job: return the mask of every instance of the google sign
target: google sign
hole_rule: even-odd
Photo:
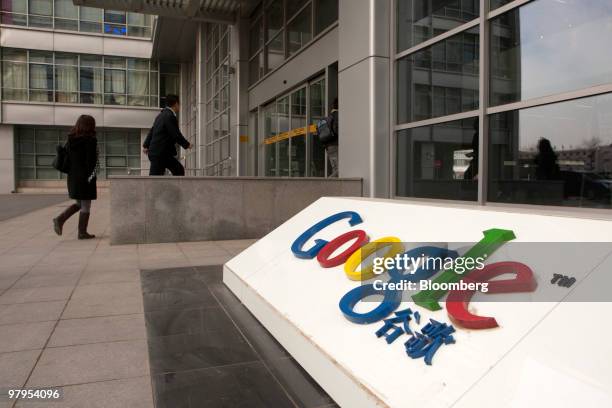
[[[414,288],[415,282],[422,283],[417,287],[426,288],[413,295],[412,299],[417,305],[432,311],[440,310],[439,300],[447,294],[446,307],[450,319],[459,326],[472,329],[481,329],[498,327],[496,318],[474,315],[468,311],[468,305],[476,290],[487,294],[533,292],[537,286],[533,272],[527,265],[517,262],[499,262],[485,265],[486,258],[506,243],[515,239],[514,231],[493,228],[483,232],[484,236],[460,257],[456,251],[433,246],[423,246],[406,251],[401,239],[395,236],[387,236],[371,241],[366,231],[358,229],[350,230],[329,241],[315,238],[318,233],[334,223],[348,221],[349,226],[354,227],[364,222],[362,217],[355,211],[347,211],[334,214],[318,222],[304,232],[293,242],[291,249],[295,257],[303,259],[316,259],[323,269],[344,265],[344,271],[348,279],[356,281],[368,281],[383,273],[388,273],[388,281],[363,284],[351,290],[340,299],[339,306],[343,314],[349,321],[359,324],[370,324],[383,320],[396,311],[402,302],[402,291],[406,288]],[[382,296],[382,300],[373,310],[363,313],[355,311],[358,303],[374,295]],[[369,265],[362,265],[366,259],[382,250],[384,254]],[[493,280],[504,274],[514,274],[514,279]],[[315,237],[314,245],[305,250],[306,242]],[[348,248],[335,255],[337,251],[349,244]],[[433,259],[440,262],[428,262]]]

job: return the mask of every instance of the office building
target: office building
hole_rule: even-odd
[[[31,157],[16,147],[35,126],[66,126],[83,107],[99,110],[103,126],[110,134],[128,129],[142,137],[165,90],[175,89],[160,77],[175,75],[182,99],[181,128],[196,148],[182,154],[188,174],[202,176],[327,177],[330,172],[325,150],[316,137],[316,122],[329,114],[333,99],[339,98],[340,125],[339,158],[340,177],[362,177],[366,196],[457,201],[478,204],[610,208],[612,202],[610,174],[612,72],[607,44],[612,40],[612,8],[609,1],[501,0],[197,0],[167,1],[74,0],[79,7],[67,17],[65,1],[55,1],[48,17],[38,9],[40,2],[3,1],[2,38],[3,63],[2,140],[13,138],[16,144],[14,163],[17,187],[38,176],[37,154]],[[115,163],[128,163],[117,172],[128,171],[137,164],[136,139],[126,136],[127,148]],[[37,52],[47,41],[54,54],[53,66]],[[79,86],[65,80],[64,72],[80,72]],[[161,69],[165,64],[150,61],[177,62],[178,71]],[[50,78],[36,73],[55,71],[54,89],[49,89]],[[93,62],[81,55],[93,51],[104,59]],[[148,74],[150,83],[146,90],[142,82]],[[117,174],[109,164],[106,174]],[[4,159],[3,167],[10,167],[10,159]],[[85,38],[97,45],[85,46]],[[159,75],[159,87],[151,85]]]
[[[0,189],[2,193],[33,188],[66,187],[60,174],[51,167],[56,145],[64,141],[68,131],[80,114],[90,114],[97,119],[101,175],[139,174],[148,163],[142,160],[140,143],[159,109],[164,93],[179,92],[180,80],[180,67],[177,63],[161,62],[151,55],[154,16],[144,14],[74,5],[71,0],[3,0],[1,4],[0,35],[1,86],[0,121],[1,168]]]

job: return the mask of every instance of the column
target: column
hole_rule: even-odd
[[[0,194],[8,194],[14,192],[16,188],[15,160],[14,129],[13,125],[0,124]]]
[[[364,181],[364,196],[375,197],[389,197],[390,153],[390,93],[390,48],[391,0],[339,0],[339,133],[339,173],[341,177],[361,177]]]

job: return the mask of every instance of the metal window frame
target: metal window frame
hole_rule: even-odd
[[[338,19],[317,33],[316,31],[317,23],[317,1],[313,0],[308,0],[291,16],[287,15],[287,0],[270,0],[273,1],[280,1],[283,5],[283,23],[279,31],[272,39],[268,38],[268,32],[267,28],[268,22],[265,11],[268,0],[262,0],[256,8],[257,9],[249,18],[249,30],[256,25],[260,18],[262,19],[263,33],[264,37],[263,46],[254,51],[249,48],[248,55],[249,67],[253,60],[263,53],[264,65],[264,70],[263,75],[258,75],[257,79],[249,78],[248,88],[251,89],[266,78],[291,60],[325,35],[332,29],[338,25]],[[294,21],[307,7],[311,7],[310,18],[310,29],[311,39],[290,55],[288,44],[288,25]],[[284,59],[278,66],[270,70],[268,59],[268,47],[279,35],[283,35],[283,51]]]
[[[490,36],[491,21],[497,17],[534,1],[535,0],[516,0],[495,9],[490,10],[490,0],[479,0],[480,13],[478,18],[400,52],[397,52],[397,4],[399,0],[392,0],[389,29],[391,53],[390,76],[390,135],[389,188],[391,199],[447,204],[452,203],[470,206],[485,206],[495,209],[509,209],[531,212],[536,211],[553,212],[575,216],[601,216],[605,219],[612,219],[609,209],[574,207],[562,207],[532,204],[510,203],[501,203],[488,201],[488,175],[489,117],[494,114],[559,103],[582,98],[612,93],[612,84],[599,85],[572,91],[558,93],[491,107],[489,106]],[[464,201],[449,199],[438,199],[397,196],[397,135],[401,130],[433,125],[462,119],[479,117],[479,142],[480,146],[479,157],[478,197],[476,201]],[[479,27],[479,106],[477,110],[412,122],[398,124],[396,108],[397,94],[397,64],[399,60],[474,27]]]
[[[57,133],[57,137],[56,144],[63,143],[65,139],[61,136],[70,128],[65,126],[33,125],[17,125],[15,135],[15,144],[16,160],[15,167],[18,174],[21,168],[32,169],[34,176],[33,178],[20,179],[17,173],[17,181],[34,181],[63,180],[66,178],[57,171],[58,177],[53,179],[42,178],[38,178],[39,169],[53,170],[52,166],[42,166],[37,164],[37,157],[42,156],[53,156],[53,153],[37,152],[37,138],[39,132],[51,130]],[[100,175],[106,178],[108,169],[106,162],[106,157],[120,157],[125,158],[126,166],[111,167],[111,168],[124,169],[128,175],[132,171],[140,171],[140,168],[133,168],[129,166],[129,158],[140,160],[140,152],[137,154],[129,154],[129,145],[138,145],[140,151],[140,135],[137,134],[134,129],[124,128],[103,128],[98,129],[98,144],[102,151],[99,157],[105,159],[100,163],[101,171]],[[109,155],[107,151],[108,142],[107,135],[109,132],[121,133],[124,138],[123,146],[125,146],[124,154],[115,154]],[[33,153],[28,153],[18,152],[17,147],[20,140],[20,130],[27,129],[32,130],[33,140]],[[20,159],[18,156],[28,156],[33,158],[33,166],[21,166]],[[137,143],[131,143],[130,138],[131,133],[135,136],[134,141]]]
[[[42,17],[51,19],[51,24],[49,28],[46,28],[53,31],[82,32],[81,27],[81,23],[82,21],[101,24],[100,31],[98,34],[114,37],[151,38],[153,25],[153,16],[142,13],[139,13],[149,17],[150,25],[130,25],[128,22],[128,15],[130,12],[125,11],[126,17],[126,23],[124,24],[108,23],[115,25],[125,27],[125,35],[107,34],[104,29],[104,25],[106,24],[105,15],[105,11],[120,11],[122,10],[100,9],[102,12],[102,17],[101,21],[81,20],[81,5],[74,5],[77,9],[77,18],[75,19],[56,16],[55,7],[56,0],[50,0],[51,6],[51,15],[42,15],[30,13],[30,1],[26,0],[26,13],[2,12],[2,13],[22,15],[22,16],[26,16],[26,23],[25,27],[32,27],[30,23],[30,17]],[[77,25],[77,30],[63,29],[56,29],[55,20],[58,19],[76,21]],[[130,36],[130,27],[149,29],[150,31],[149,36]],[[43,27],[36,27],[46,29]]]
[[[274,106],[274,111],[273,116],[275,117],[277,134],[280,133],[279,128],[278,102],[287,97],[289,101],[289,109],[288,120],[290,124],[292,119],[291,104],[291,98],[293,94],[303,89],[305,90],[306,104],[306,132],[303,137],[305,138],[305,177],[312,177],[311,172],[312,147],[309,141],[312,135],[309,129],[311,124],[311,109],[310,90],[311,86],[321,81],[325,81],[325,88],[323,96],[324,100],[324,116],[328,115],[327,88],[329,84],[328,74],[326,70],[301,83],[297,86],[283,93],[251,110],[250,113],[257,112],[258,129],[257,152],[259,167],[256,169],[258,174],[264,177],[272,177],[266,175],[266,163],[267,155],[265,147],[266,145],[262,143],[268,137],[265,131],[265,122],[266,108],[272,105]],[[278,176],[280,172],[279,147],[278,141],[274,145],[274,153],[276,158],[275,167],[275,176]],[[327,168],[327,154],[325,152],[324,177],[328,177]],[[292,175],[291,166],[290,164],[288,177],[298,177]],[[293,138],[289,138],[289,155]],[[291,164],[290,155],[287,161]]]
[[[128,68],[128,57],[119,57],[113,56],[107,58],[121,58],[125,61],[123,68],[105,68],[105,62],[106,56],[102,55],[89,54],[54,51],[42,51],[51,53],[52,59],[52,63],[44,63],[32,62],[30,57],[31,51],[39,51],[26,49],[14,48],[15,49],[25,51],[26,55],[26,62],[16,61],[10,61],[25,64],[26,68],[26,88],[24,88],[27,96],[25,102],[33,102],[38,103],[38,101],[32,101],[30,95],[30,91],[35,90],[52,92],[52,101],[40,102],[44,104],[73,105],[102,106],[119,106],[143,108],[155,107],[158,104],[152,105],[151,101],[159,95],[159,82],[160,78],[159,63],[148,59],[141,59],[148,61],[148,66],[147,70],[141,69],[134,69]],[[88,66],[83,66],[81,60],[84,55],[100,57],[101,65],[99,68],[93,67],[95,69],[100,69],[102,73],[102,89],[100,93],[90,92],[94,95],[100,95],[102,99],[100,103],[81,103],[81,68],[93,68]],[[77,102],[57,102],[56,99],[57,92],[65,92],[57,89],[56,72],[57,66],[69,66],[77,68]],[[50,65],[52,68],[52,89],[35,89],[31,87],[30,80],[30,64],[43,65]],[[105,84],[105,71],[108,70],[120,70],[124,72],[125,76],[125,93],[107,93],[104,88]],[[146,72],[148,89],[146,94],[140,95],[130,94],[128,90],[129,86],[129,72]],[[58,53],[76,56],[77,60],[77,65],[57,64],[56,57]],[[125,97],[126,101],[125,105],[108,105],[104,102],[106,95],[120,95]],[[128,102],[130,96],[145,97],[147,102],[144,106],[138,105],[130,105]],[[155,72],[158,83],[158,90],[157,95],[152,94],[151,89],[151,75]],[[0,71],[4,69],[4,56],[2,55],[0,67]],[[157,65],[157,70],[153,70],[153,64]]]
[[[205,136],[203,146],[204,154],[206,159],[203,171],[204,175],[213,176],[221,175],[227,170],[231,170],[232,165],[231,150],[231,125],[230,121],[231,107],[230,103],[222,110],[222,97],[225,88],[229,90],[232,79],[229,70],[232,51],[230,46],[231,42],[231,31],[229,25],[218,23],[207,23],[204,33],[205,37],[204,57],[206,70],[205,81],[205,92],[204,97],[206,113],[204,127]],[[219,58],[217,66],[211,66],[214,62],[214,53],[220,51],[221,45],[225,40],[228,44],[227,53],[223,59]],[[214,125],[217,120],[222,121],[223,116],[227,118],[227,131],[215,136]],[[214,152],[218,148],[222,156],[221,146],[227,139],[230,143],[227,157],[222,157],[215,161]],[[218,84],[218,88],[213,87],[217,76],[221,77]],[[218,113],[211,110],[216,102],[219,107]],[[217,38],[214,42],[213,30],[217,30]],[[225,76],[222,72],[222,69],[229,69]],[[210,127],[212,132],[207,131]],[[210,155],[211,160],[207,160]]]

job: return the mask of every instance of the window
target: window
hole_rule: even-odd
[[[608,51],[612,36],[612,10],[609,0],[577,1],[538,0],[528,1],[493,0],[419,1],[398,1],[394,86],[397,103],[397,119],[392,136],[395,153],[395,195],[402,196],[504,203],[611,209],[612,205],[612,73],[612,56]],[[486,1],[493,11],[483,19],[475,20]],[[487,77],[480,78],[480,59],[488,62]],[[485,24],[488,45],[479,56],[484,33],[479,28]],[[482,95],[480,81],[486,82],[489,95]]]
[[[478,117],[464,120],[450,122],[429,126],[425,126],[399,131],[397,135],[397,155],[402,159],[398,162],[397,171],[397,195],[424,198],[449,199],[472,201],[477,200],[478,150]]]
[[[265,0],[253,13],[250,19],[249,36],[249,84],[254,84],[268,73],[278,68],[289,57],[297,53],[307,45],[313,38],[313,29],[317,35],[338,20],[338,0]]]
[[[324,30],[338,20],[338,0],[315,0],[315,34],[318,34]]]
[[[29,51],[29,85],[30,91],[29,93],[30,101],[47,102],[54,102],[53,91],[53,52],[35,51]]]
[[[400,59],[397,64],[397,123],[413,122],[478,109],[479,74],[479,57],[477,52],[479,44],[478,27],[437,43],[432,46],[416,52]]]
[[[127,21],[126,12],[119,11],[105,10],[104,15],[104,33],[108,34],[119,35],[127,35]]]
[[[2,96],[4,100],[21,101],[122,105],[141,106],[159,106],[158,82],[160,78],[157,62],[141,59],[92,55],[3,48],[1,57],[2,83]],[[163,92],[179,94],[179,65],[165,63],[163,74]]]
[[[305,0],[286,0],[287,15],[287,19],[290,19],[309,1]]]
[[[137,37],[151,37],[152,31],[152,16],[140,13],[127,12],[127,35]]]
[[[229,52],[230,34],[229,26],[220,24],[208,24],[206,28],[207,45],[206,54],[206,121],[206,127],[204,145],[205,167],[205,175],[214,176],[226,176],[231,175],[232,167],[230,136],[230,85],[229,66],[230,56]]]
[[[612,39],[612,9],[608,0],[594,0],[587,2],[569,1],[539,0],[505,13],[491,21],[491,60],[490,98],[492,106],[535,98],[605,84],[612,83],[612,55],[609,50]]]
[[[612,163],[605,159],[612,157],[612,93],[570,101],[495,114],[490,117],[491,137],[489,143],[489,200],[497,202],[604,208],[612,208]]]
[[[103,85],[104,81],[103,76],[103,70],[102,57],[96,56],[80,55],[80,103],[97,104],[103,104]]]
[[[2,94],[5,99],[20,101],[24,101],[28,100],[27,53],[25,50],[18,50],[16,49],[2,48]]]
[[[53,28],[53,0],[29,0],[29,17],[28,21],[30,26],[34,27],[49,28]]]
[[[284,37],[284,32],[281,32],[273,39],[267,44],[266,49],[267,73],[277,68],[281,65],[285,58]]]
[[[298,51],[312,39],[311,30],[312,12],[310,4],[304,9],[287,25],[288,35],[288,54],[293,55]]]
[[[177,64],[164,63],[160,63],[160,101],[159,106],[162,107],[166,106],[165,101],[165,96],[169,94],[180,95],[180,66]]]
[[[263,127],[261,137],[258,142],[263,159],[260,163],[259,174],[270,177],[303,177],[307,176],[326,177],[325,150],[316,136],[316,123],[326,115],[325,79],[321,78],[302,86],[290,93],[283,95],[260,109]]]
[[[490,4],[490,9],[493,10],[500,7],[505,5],[515,0],[489,0]]]
[[[88,32],[112,35],[150,38],[152,33],[152,16],[139,13],[109,10],[83,6],[75,6],[72,0],[1,0],[0,19],[1,24],[37,27],[50,29]]]
[[[55,156],[55,149],[58,144],[65,142],[69,128],[51,127],[17,126],[15,130],[15,144],[17,175],[18,181],[39,180],[59,180],[65,176],[52,167],[52,162]],[[98,128],[97,133],[100,170],[99,177],[104,178],[110,175],[117,175],[140,174],[140,132],[136,130],[108,129]]]
[[[275,37],[279,33],[283,26],[284,22],[283,1],[281,0],[273,0],[266,8],[267,34],[266,38],[270,39]]]
[[[63,103],[78,103],[79,96],[78,91],[79,82],[78,77],[79,68],[78,65],[78,54],[55,53],[55,101]]]
[[[309,162],[310,166],[310,176],[315,177],[326,177],[326,162],[325,148],[311,129],[315,125],[326,116],[326,83],[325,79],[321,79],[314,82],[309,85],[309,109],[310,117],[309,140],[310,158]]]
[[[26,26],[27,24],[27,4],[28,0],[2,0],[0,3],[0,10],[1,14],[0,22],[3,24]]]
[[[427,0],[397,0],[397,51],[401,52],[443,33],[479,17],[479,0],[443,0],[434,2]]]
[[[54,27],[57,29],[78,31],[78,6],[75,6],[72,2],[72,0],[54,0],[54,11],[55,15],[54,22]]]
[[[80,31],[96,33],[102,32],[103,11],[104,10],[90,7],[80,7]]]
[[[126,105],[126,59],[121,57],[104,57],[104,103],[110,105]]]

